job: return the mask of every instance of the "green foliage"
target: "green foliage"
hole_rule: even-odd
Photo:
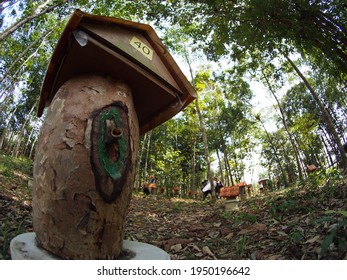
[[[31,160],[24,158],[14,158],[5,154],[6,153],[0,152],[0,174],[8,178],[13,178],[15,175],[14,171],[23,173],[27,176],[31,176],[32,172],[33,164]]]
[[[347,252],[347,242],[346,244],[347,236],[347,210],[341,210],[337,211],[333,210],[326,210],[324,215],[317,223],[327,222],[334,223],[330,227],[328,231],[327,235],[324,239],[321,245],[321,249],[320,254],[323,258],[327,253],[331,246],[336,246],[338,251],[339,255],[342,256]]]
[[[7,259],[9,249],[10,241],[15,237],[20,234],[25,232],[26,229],[24,228],[23,221],[16,221],[15,225],[12,224],[10,228],[9,224],[9,220],[8,219],[4,221],[3,220],[1,224],[0,225],[1,234],[0,235],[3,239],[3,245],[1,249],[0,247],[0,259]],[[15,230],[12,229],[15,228]]]
[[[70,15],[76,7],[86,12],[150,23],[158,33],[169,50],[191,67],[191,75],[199,95],[199,102],[205,122],[211,156],[218,151],[232,170],[223,169],[221,175],[228,181],[241,180],[247,168],[244,162],[253,160],[253,154],[258,143],[262,143],[262,163],[268,176],[273,177],[275,185],[296,183],[298,164],[294,160],[294,153],[279,118],[275,116],[277,131],[262,133],[262,127],[255,120],[251,101],[257,90],[250,87],[250,78],[267,85],[268,90],[279,92],[284,84],[289,84],[280,103],[283,108],[290,132],[295,140],[302,163],[323,166],[331,164],[326,150],[336,151],[334,144],[326,149],[322,140],[331,138],[327,133],[327,127],[322,118],[322,114],[303,83],[298,81],[290,64],[284,59],[284,55],[294,54],[299,67],[306,69],[305,74],[332,115],[339,135],[344,135],[344,122],[347,112],[345,100],[346,92],[345,82],[346,78],[346,11],[344,1],[332,0],[325,1],[269,0],[218,1],[171,0],[167,1],[90,1],[80,0],[68,1],[56,0],[43,3],[39,1],[21,1],[17,4],[11,0],[1,9],[2,19],[1,31],[12,24],[56,5],[51,11],[29,21],[1,41],[0,130],[9,129],[6,148],[11,151],[16,144],[9,135],[21,130],[19,143],[24,151],[24,144],[28,143],[30,134],[33,143],[39,131],[35,114],[42,81],[53,50]],[[146,181],[149,173],[155,173],[161,183],[169,188],[175,185],[185,185],[187,189],[197,189],[207,170],[199,124],[194,106],[190,106],[177,118],[173,119],[154,131],[148,150],[144,150],[139,163],[140,176],[139,181]],[[262,118],[269,118],[273,110],[266,109],[262,114]],[[218,60],[218,66],[213,69],[207,60]],[[311,184],[320,184],[319,178],[313,178]],[[3,169],[4,175],[11,178],[11,172]]]
[[[13,170],[7,168],[2,166],[0,166],[0,173],[5,177],[9,178],[13,177]]]
[[[184,209],[183,208],[184,203],[181,201],[176,202],[172,203],[171,210],[174,212],[180,212]]]
[[[258,52],[268,55],[276,54],[279,50],[285,50],[291,47],[295,47],[304,54],[323,57],[329,60],[346,72],[347,67],[344,58],[345,45],[342,39],[346,36],[345,31],[346,21],[346,10],[342,1],[331,0],[327,1],[316,1],[312,2],[292,0],[283,0],[279,1],[265,0],[230,1],[224,2],[206,0],[201,2],[173,0],[156,5],[152,5],[152,1],[148,1],[151,6],[147,15],[158,23],[164,18],[174,24],[190,27],[183,29],[194,38],[194,42],[198,42],[211,59],[217,59],[223,55],[228,55],[232,47],[231,54],[233,58],[240,60],[244,58],[246,53],[253,55]]]
[[[302,234],[298,231],[293,231],[290,236],[291,236],[291,240],[295,243],[300,243],[303,239],[303,238]]]
[[[290,213],[290,211],[294,210],[296,207],[297,203],[295,200],[289,199],[285,199],[285,200],[279,203],[275,202],[272,203],[271,208],[271,212],[272,212],[274,216],[278,216],[280,214],[289,215]]]
[[[222,215],[221,215],[223,219],[230,220],[232,217],[234,212],[232,211],[226,211],[222,212]]]
[[[247,236],[245,235],[241,235],[237,241],[237,251],[240,258],[242,258],[243,257],[246,246]]]
[[[322,169],[310,174],[309,175],[305,182],[305,184],[306,188],[310,188],[313,190],[318,189],[316,188],[321,188],[325,195],[325,198],[332,198],[338,195],[338,186],[340,182],[343,177],[342,171],[338,169],[334,168],[330,168],[326,169]]]
[[[230,212],[228,211],[223,214],[223,217],[227,219],[232,219],[232,220],[235,224],[239,224],[240,222],[245,221],[251,223],[255,223],[257,220],[257,216],[255,215],[244,212]]]

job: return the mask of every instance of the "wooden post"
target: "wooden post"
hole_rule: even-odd
[[[138,150],[139,136],[139,125],[133,102],[132,94],[129,86],[122,82],[97,74],[91,74],[73,77],[63,84],[56,94],[50,106],[40,134],[34,165],[33,198],[33,223],[38,243],[46,250],[65,259],[117,259],[122,251],[124,220],[130,200],[135,176],[135,162]]]

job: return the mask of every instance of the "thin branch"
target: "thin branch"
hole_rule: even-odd
[[[52,11],[57,7],[63,4],[69,0],[63,0],[63,1],[47,8],[41,12],[37,14],[34,14],[18,21],[8,28],[2,33],[0,35],[0,42],[6,38],[8,36],[14,32],[22,26],[33,19],[37,18],[43,15]]]

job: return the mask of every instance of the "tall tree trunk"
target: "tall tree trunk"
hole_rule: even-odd
[[[32,142],[32,138],[34,135],[34,128],[36,124],[37,121],[34,122],[36,123],[34,123],[28,138],[26,142],[25,147],[23,153],[24,156],[27,156],[29,147],[30,147],[30,143]]]
[[[0,149],[3,149],[4,147],[4,143],[7,136],[7,134],[9,130],[9,124],[13,116],[17,110],[18,108],[18,106],[17,106],[12,110],[14,111],[10,112],[5,122],[5,126],[3,131],[0,137]]]
[[[63,0],[63,1],[52,6],[48,7],[39,13],[36,14],[36,9],[31,16],[26,16],[26,17],[18,21],[9,27],[2,33],[0,35],[0,42],[6,38],[8,36],[14,32],[22,26],[30,21],[34,19],[42,16],[52,11],[57,7],[67,2],[69,0]]]
[[[325,140],[323,136],[324,136],[324,133],[321,137],[321,140],[324,146],[324,151],[325,149],[326,156],[328,159],[330,163],[330,166],[333,166],[334,162],[331,156],[331,154],[329,150],[328,145]]]
[[[191,189],[192,193],[195,191],[196,191],[195,185],[196,181],[196,148],[197,137],[196,134],[194,134],[193,149],[192,165],[191,180],[190,185],[191,183],[190,191]]]
[[[336,130],[333,123],[332,119],[327,110],[320,99],[318,95],[312,87],[308,81],[302,73],[293,62],[287,55],[284,55],[287,60],[291,65],[302,80],[311,94],[314,99],[321,110],[323,119],[327,126],[327,129],[329,133],[333,137],[334,141],[338,148],[339,152],[339,157],[337,156],[338,159],[341,167],[345,170],[347,170],[347,157],[340,139]]]
[[[144,148],[147,136],[147,133],[145,133],[140,150],[137,163],[137,168],[135,182],[137,190],[138,189],[140,189],[142,184],[141,171],[142,155],[143,157]]]
[[[17,57],[7,69],[5,73],[0,80],[0,83],[3,83],[2,82],[12,70],[17,63],[24,57],[29,50],[39,42],[42,42],[38,49],[37,50],[42,46],[45,41],[46,37],[52,33],[53,29],[50,29],[41,36],[36,40],[29,44],[25,50],[19,54],[18,55]],[[36,50],[35,53],[37,52]]]
[[[151,140],[152,130],[148,132],[147,148],[146,153],[144,169],[142,174],[143,174],[142,180],[145,181],[147,180],[148,176],[147,172],[148,166],[149,152],[150,148],[150,144]]]
[[[268,79],[264,73],[263,72],[263,76],[271,93],[275,99],[279,109],[281,117],[281,120],[288,135],[293,151],[296,161],[296,163],[299,175],[299,179],[302,180],[303,180],[303,176],[302,172],[301,165],[299,157],[299,153],[296,145],[287,124],[284,112],[282,107]]]
[[[18,135],[18,139],[15,148],[12,153],[12,156],[18,157],[20,145],[23,139],[24,135],[25,128],[28,122],[30,122],[32,120],[33,114],[32,114],[37,104],[37,102],[34,103],[36,104],[34,104],[29,112],[27,117],[22,125],[21,129]]]
[[[229,159],[228,154],[224,140],[222,138],[222,150],[224,158],[225,164],[226,173],[227,181],[227,185],[235,185],[235,184],[231,170],[229,162]]]
[[[211,169],[210,156],[208,144],[206,131],[204,121],[200,110],[199,103],[199,99],[198,95],[195,101],[195,107],[198,117],[203,140],[204,148],[205,159],[207,166],[207,173],[208,179],[210,182],[213,195],[215,194],[214,191],[214,187],[212,174]],[[188,57],[187,53],[185,53],[186,62],[188,63],[192,83],[195,88],[195,86],[193,72],[192,70],[190,61]]]
[[[267,130],[260,117],[257,117],[257,119],[261,124],[264,130],[273,151],[278,165],[281,171],[285,186],[286,188],[288,185],[288,184],[285,172],[283,167],[281,161],[278,156],[277,150]]]
[[[200,126],[200,128],[202,135],[204,147],[204,151],[205,159],[207,166],[207,172],[208,180],[210,181],[212,189],[213,194],[214,192],[213,183],[213,179],[211,169],[210,156],[207,138],[207,135],[204,122],[203,119],[199,106],[198,96],[195,100],[195,105],[196,111],[198,115]]]
[[[216,152],[218,160],[219,172],[220,176],[219,174],[220,181],[225,182],[224,179],[223,174],[222,163],[220,157],[218,148],[217,147]]]
[[[236,179],[239,183],[241,179],[240,171],[238,165],[238,161],[237,156],[235,152],[232,153],[232,154],[234,158],[235,166]]]
[[[31,149],[28,157],[29,159],[33,159],[35,155],[34,155],[37,142],[38,138],[38,135],[36,135],[31,147]]]
[[[306,168],[306,165],[308,164],[304,164],[304,160],[302,155],[301,157],[300,155],[301,152],[306,158],[310,158],[310,156],[307,157],[306,154],[310,155],[310,145],[308,145],[302,141],[299,135],[298,135],[294,132],[292,135],[295,145],[297,148],[299,155],[300,162],[301,166],[301,169],[305,175],[306,177],[307,173],[305,172]],[[307,149],[309,150],[307,153]]]

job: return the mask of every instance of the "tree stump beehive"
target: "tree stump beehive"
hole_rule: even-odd
[[[130,88],[125,84],[108,77],[94,74],[76,77],[69,80],[61,87],[55,96],[49,110],[41,131],[34,167],[34,188],[33,192],[34,226],[38,243],[45,249],[65,259],[114,259],[118,257],[122,249],[124,219],[130,199],[134,179],[135,163],[138,148],[139,128]]]
[[[168,120],[186,107],[196,97],[196,93],[160,40],[154,30],[148,25],[120,19],[87,14],[77,9],[72,15],[61,35],[52,55],[41,90],[38,112],[39,117],[43,114],[44,108],[50,106],[40,134],[34,167],[33,194],[33,221],[38,243],[45,249],[64,259],[117,259],[122,251],[124,220],[131,197],[131,193],[135,177],[135,160],[137,155],[139,136]]]

